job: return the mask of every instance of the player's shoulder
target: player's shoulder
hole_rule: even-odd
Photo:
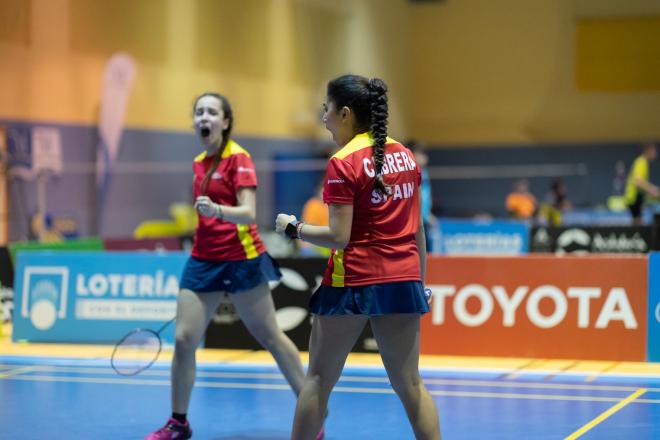
[[[205,151],[203,151],[194,158],[194,162],[202,162],[207,156],[207,152]]]
[[[223,153],[223,157],[232,157],[230,156],[239,157],[243,156],[245,157],[252,158],[249,152],[235,141],[230,139],[227,144]]]
[[[633,172],[637,173],[641,173],[642,172],[646,169],[648,169],[648,162],[644,156],[638,156],[633,163],[632,168]]]
[[[369,154],[369,148],[373,146],[374,140],[370,133],[362,133],[357,135],[348,143],[333,155],[332,158],[342,160],[359,155]],[[399,142],[387,136],[386,141],[386,145],[396,145],[403,147]]]

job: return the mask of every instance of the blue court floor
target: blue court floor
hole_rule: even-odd
[[[422,375],[440,411],[442,435],[445,440],[460,439],[660,439],[660,377],[637,374],[623,375],[600,375],[595,380],[585,381],[585,375],[520,371],[513,375],[494,370],[422,369]],[[164,423],[169,414],[169,362],[162,362],[137,376],[129,378],[117,376],[105,360],[14,356],[0,356],[0,439],[139,439]],[[273,364],[200,364],[189,415],[195,439],[230,440],[283,440],[289,438],[295,400],[287,384]],[[347,367],[330,400],[330,414],[326,424],[327,439],[414,439],[401,404],[392,392],[382,367]]]

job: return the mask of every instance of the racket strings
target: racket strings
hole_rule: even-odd
[[[146,329],[140,329],[130,333],[117,344],[112,355],[111,364],[113,368],[118,374],[125,375],[134,375],[142,371],[152,365],[155,361],[160,353],[162,344],[160,338],[157,333]]]

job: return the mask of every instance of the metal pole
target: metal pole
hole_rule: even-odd
[[[46,172],[42,171],[37,174],[37,211],[36,215],[40,226],[36,232],[38,240],[43,243],[47,238],[46,212],[47,212],[46,200],[47,184],[48,177]]]
[[[8,170],[9,166],[8,161],[7,132],[6,127],[0,126],[0,246],[6,246],[9,241],[9,209],[8,186]]]

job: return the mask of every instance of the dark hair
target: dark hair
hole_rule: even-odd
[[[198,102],[202,97],[209,96],[218,99],[221,104],[221,109],[222,107],[224,118],[229,121],[227,128],[222,131],[222,140],[213,162],[207,171],[200,187],[201,193],[205,195],[208,184],[213,173],[216,169],[221,159],[224,150],[229,140],[233,126],[233,111],[228,99],[224,96],[220,94],[212,92],[205,92],[198,96],[193,103],[193,115],[194,113]]]
[[[378,78],[368,79],[358,75],[345,75],[328,82],[327,92],[328,98],[333,102],[338,110],[344,107],[350,107],[355,115],[357,128],[362,131],[370,131],[374,139],[373,151],[374,157],[374,166],[376,174],[374,185],[376,190],[382,194],[388,193],[388,186],[383,182],[382,168],[384,164],[384,152],[387,135],[388,109],[387,87],[384,81]]]
[[[404,144],[406,148],[407,148],[414,153],[417,152],[423,152],[425,149],[422,143],[415,139],[407,139]]]
[[[642,144],[642,152],[644,153],[650,150],[656,149],[656,146],[654,142],[646,142]]]
[[[563,185],[563,182],[559,179],[553,179],[550,186],[553,191],[559,191]]]

